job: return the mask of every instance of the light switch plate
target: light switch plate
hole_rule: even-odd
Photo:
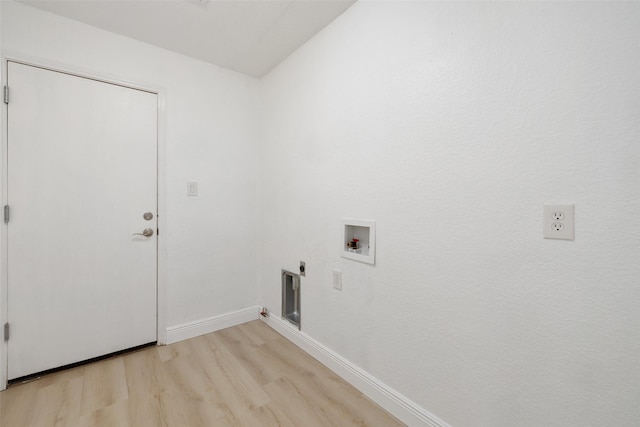
[[[543,232],[543,237],[549,239],[574,240],[575,230],[575,205],[544,205]]]
[[[187,195],[190,196],[197,196],[198,194],[198,183],[196,182],[187,182]]]
[[[337,270],[333,270],[333,285],[334,289],[341,290],[342,290],[342,272]]]

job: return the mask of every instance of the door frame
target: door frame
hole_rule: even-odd
[[[152,93],[157,95],[157,190],[158,228],[160,232],[157,236],[157,299],[156,303],[157,323],[157,345],[166,345],[166,299],[167,277],[166,273],[167,259],[166,232],[167,228],[166,207],[166,111],[165,103],[166,89],[156,84],[127,79],[119,76],[107,75],[98,71],[86,69],[71,65],[58,63],[17,53],[2,51],[1,86],[7,85],[8,62],[14,62],[80,77]],[[8,320],[8,240],[7,225],[1,219],[0,234],[0,392],[6,388],[8,379],[8,346],[3,335],[4,325]],[[0,109],[2,142],[0,153],[0,198],[2,207],[8,203],[8,106],[2,100]]]

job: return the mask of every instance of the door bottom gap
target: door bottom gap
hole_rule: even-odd
[[[12,379],[7,382],[7,386],[9,387],[30,382],[35,381],[45,376],[62,371],[104,360],[117,357],[126,354],[131,353],[153,346],[158,345],[156,341],[129,348],[104,355],[54,368],[42,371],[13,379]]]

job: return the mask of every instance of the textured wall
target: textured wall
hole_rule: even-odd
[[[161,49],[10,1],[3,1],[2,46],[5,50],[86,70],[105,76],[111,76],[164,89],[166,96],[166,188],[160,188],[166,199],[166,230],[160,229],[160,238],[165,239],[167,292],[166,297],[167,327],[230,312],[257,304],[256,270],[257,208],[256,179],[257,157],[257,80]],[[186,197],[187,181],[199,181],[199,197]]]
[[[307,277],[302,279],[302,330],[454,426],[636,426],[640,424],[640,161],[640,3],[526,3],[360,2],[268,75],[262,83],[264,106],[260,180],[262,249],[260,267],[262,302],[276,312],[280,309],[280,268],[297,269],[298,260],[306,261]],[[375,267],[339,258],[342,217],[377,220],[377,258]],[[545,203],[576,203],[576,241],[543,240],[542,208]],[[343,291],[332,289],[331,269],[343,270]]]

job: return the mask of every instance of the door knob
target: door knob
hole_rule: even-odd
[[[142,233],[134,233],[131,235],[140,235],[145,237],[149,237],[153,236],[154,233],[152,229],[150,228],[145,228]]]
[[[148,221],[149,220],[153,219],[153,213],[149,212],[147,212],[143,214],[143,218]]]

